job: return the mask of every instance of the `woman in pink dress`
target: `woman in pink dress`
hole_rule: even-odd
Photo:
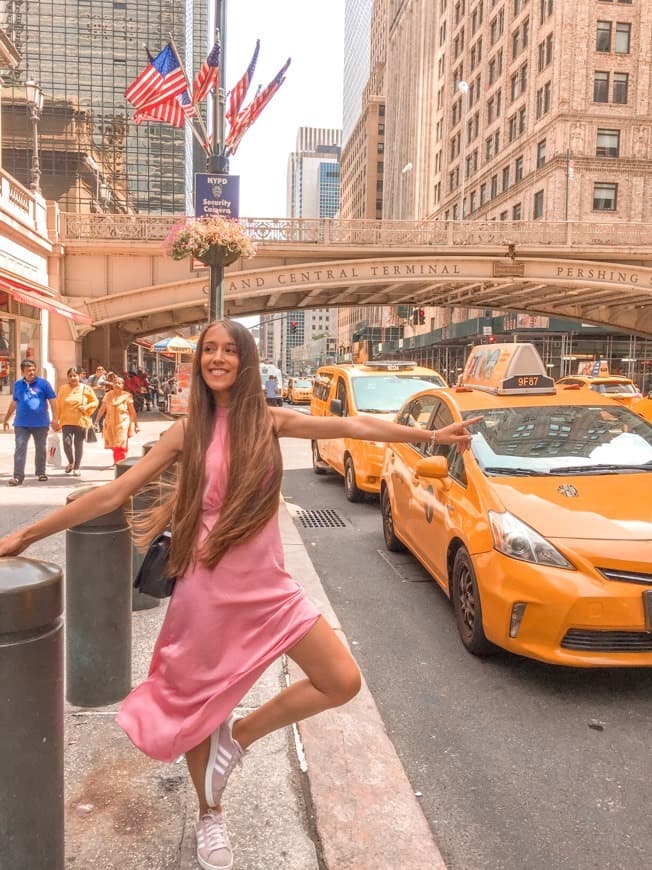
[[[177,421],[132,469],[108,484],[85,495],[39,521],[0,540],[0,556],[16,555],[35,541],[113,510],[177,461],[179,470],[175,491],[140,527],[136,537],[142,544],[170,525],[173,530],[169,569],[177,581],[155,649],[148,678],[131,692],[119,711],[118,722],[136,746],[155,759],[171,761],[184,752],[199,804],[196,832],[198,861],[205,870],[228,870],[234,862],[220,802],[229,776],[249,745],[266,734],[349,700],[359,691],[360,675],[352,656],[285,568],[277,518],[282,471],[279,437],[326,438],[350,437],[387,442],[436,440],[466,450],[472,438],[467,427],[481,418],[453,424],[434,432],[367,417],[312,417],[288,409],[267,406],[260,385],[258,353],[251,333],[237,322],[225,320],[208,325],[201,334],[195,354],[188,419]],[[238,717],[233,710],[271,662],[286,652],[307,675],[249,714]]]

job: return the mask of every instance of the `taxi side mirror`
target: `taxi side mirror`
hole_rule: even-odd
[[[449,476],[447,457],[441,456],[431,456],[418,461],[415,467],[415,473],[421,477],[437,479],[443,479]]]
[[[342,401],[338,399],[331,399],[329,407],[331,414],[342,417],[343,412]]]

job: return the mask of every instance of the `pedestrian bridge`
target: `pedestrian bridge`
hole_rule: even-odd
[[[652,338],[652,225],[594,222],[369,221],[273,218],[241,220],[258,245],[257,256],[227,267],[224,284],[225,311],[230,317],[333,306],[402,305],[465,307],[530,313],[579,320]],[[208,300],[208,270],[187,260],[174,261],[165,255],[161,244],[176,218],[146,215],[72,214],[60,214],[59,234],[63,255],[60,290],[66,302],[92,316],[95,327],[116,325],[125,340],[205,320]]]

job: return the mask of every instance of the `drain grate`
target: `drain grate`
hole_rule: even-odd
[[[306,528],[327,528],[346,527],[344,520],[332,509],[319,509],[315,510],[299,510],[296,514],[296,518],[301,525]]]

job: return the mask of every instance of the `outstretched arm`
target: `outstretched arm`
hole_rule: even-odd
[[[144,457],[124,474],[107,484],[96,488],[37,522],[0,539],[0,556],[16,556],[34,542],[98,516],[109,513],[125,503],[129,497],[153,480],[178,459],[183,446],[184,421],[180,420],[170,428]]]
[[[325,439],[347,437],[363,440],[371,440],[385,442],[419,442],[423,443],[433,440],[441,444],[455,444],[461,453],[470,446],[471,434],[468,428],[481,420],[481,416],[474,417],[460,423],[454,423],[435,431],[402,425],[368,415],[362,415],[354,417],[316,417],[281,408],[270,408],[278,436]]]

